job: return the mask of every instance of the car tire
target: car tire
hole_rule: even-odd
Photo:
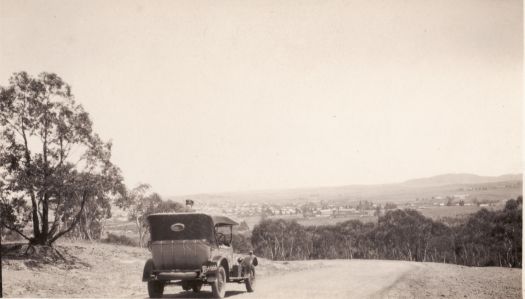
[[[186,291],[190,291],[188,290],[192,289],[192,287],[188,281],[182,281],[181,285],[183,290]]]
[[[160,281],[152,280],[153,281],[148,281],[148,294],[150,298],[161,298],[163,294],[164,290],[164,286],[165,286],[164,282]]]
[[[244,279],[247,292],[254,292],[254,289],[256,280],[255,273],[255,268],[254,270],[253,267],[250,269],[250,273],[248,277]]]
[[[226,284],[226,273],[225,269],[221,266],[220,266],[217,271],[216,278],[214,282],[211,285],[213,296],[215,298],[224,298],[225,294]]]
[[[193,292],[197,293],[200,292],[200,291],[202,287],[202,283],[200,282],[195,282],[192,286],[192,288]]]

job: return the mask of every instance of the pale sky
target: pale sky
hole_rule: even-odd
[[[487,175],[522,172],[522,117],[523,13],[522,0],[469,0],[255,1],[0,1],[0,85],[5,86],[12,72],[24,70],[36,76],[41,71],[55,72],[71,85],[74,96],[91,115],[96,130],[104,139],[113,141],[113,160],[121,169],[130,188],[140,182],[151,184],[154,190],[164,195],[259,189],[385,183],[438,174],[464,172]]]

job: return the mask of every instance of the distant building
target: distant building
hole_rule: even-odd
[[[343,217],[347,215],[351,215],[356,214],[359,212],[354,208],[340,208],[336,210],[333,210],[333,216],[336,217]]]
[[[332,216],[333,212],[333,210],[331,209],[321,209],[318,211],[318,215],[321,217],[327,217]]]

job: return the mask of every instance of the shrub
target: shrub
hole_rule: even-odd
[[[133,246],[138,247],[139,245],[138,241],[134,239],[124,235],[118,235],[110,233],[109,232],[105,240],[104,238],[102,242],[107,243],[120,245]]]
[[[390,210],[380,217],[377,224],[369,223],[365,224],[357,220],[348,221],[334,225],[303,226],[294,221],[265,219],[255,226],[252,232],[251,240],[255,253],[260,256],[276,260],[357,258],[386,259],[454,263],[471,266],[489,266],[522,267],[522,198],[508,200],[504,209],[499,211],[491,211],[483,209],[463,219],[451,221],[436,221],[426,217],[416,210]]]
[[[233,234],[232,245],[236,253],[248,253],[249,251],[253,249],[249,239],[245,235],[239,234]]]

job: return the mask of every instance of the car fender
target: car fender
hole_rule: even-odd
[[[154,264],[153,259],[148,259],[145,264],[143,271],[143,275],[142,280],[144,282],[149,281],[151,276],[152,272],[155,268]]]
[[[222,256],[215,256],[206,264],[211,265],[216,265],[217,269],[216,270],[208,271],[206,274],[206,280],[209,282],[214,282],[216,279],[218,268],[219,267],[225,262],[226,266],[225,270],[227,278],[228,278],[229,274],[229,263],[226,257]]]

